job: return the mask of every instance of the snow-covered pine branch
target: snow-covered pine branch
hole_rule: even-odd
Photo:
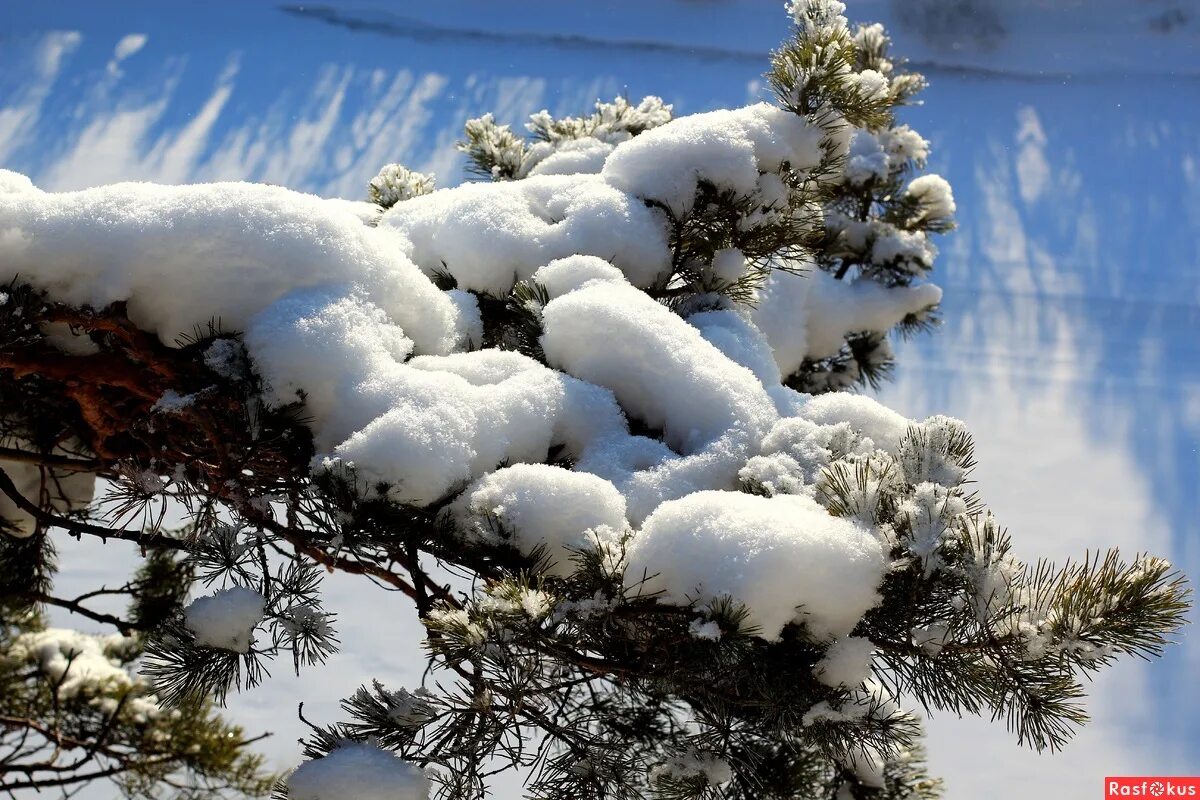
[[[276,778],[263,770],[264,760],[249,749],[254,740],[224,721],[208,699],[174,707],[164,704],[149,681],[135,667],[143,653],[144,633],[155,630],[180,607],[191,573],[170,554],[152,553],[127,585],[101,587],[80,598],[68,599],[50,595],[48,542],[0,536],[0,785],[8,792],[56,789],[71,795],[98,778],[108,778],[125,798],[160,798],[162,786],[188,786],[200,796],[227,797],[268,793]],[[33,609],[40,605],[62,608],[128,632],[99,635],[46,626],[43,616]],[[121,596],[133,600],[128,614],[122,618],[88,609],[91,600]]]
[[[1026,568],[967,483],[974,455],[964,424],[941,416],[913,422],[860,395],[796,391],[843,387],[885,363],[885,333],[919,323],[938,301],[927,234],[949,229],[955,202],[936,175],[909,179],[928,145],[891,116],[922,84],[893,70],[880,28],[850,29],[833,0],[796,0],[794,37],[776,54],[770,77],[780,102],[674,118],[661,102],[599,104],[591,117],[532,120],[533,145],[484,117],[466,129],[474,166],[499,180],[431,191],[428,179],[392,164],[371,185],[372,204],[327,200],[271,186],[122,184],[70,193],[44,193],[18,174],[0,173],[0,383],[0,487],[7,532],[40,545],[55,527],[184,553],[198,586],[146,642],[146,670],[164,704],[254,687],[267,660],[287,652],[297,670],[334,653],[333,615],[320,604],[320,567],[359,574],[409,595],[426,627],[434,677],[420,691],[367,686],[343,703],[350,721],[312,728],[305,764],[279,787],[280,796],[383,798],[481,798],[494,765],[528,769],[534,798],[937,797],[940,784],[924,772],[911,703],[1001,716],[1033,747],[1057,748],[1082,720],[1080,675],[1126,655],[1158,654],[1187,609],[1182,578],[1152,556]],[[192,519],[183,536],[162,532],[162,512],[179,503]],[[450,583],[433,560],[474,579]],[[94,478],[105,478],[101,500],[89,502]]]
[[[951,186],[937,174],[918,175],[929,157],[930,143],[896,118],[898,109],[914,102],[926,79],[889,59],[890,41],[881,24],[863,25],[851,31],[835,4],[789,3],[789,14],[808,34],[785,45],[774,57],[769,79],[782,106],[801,115],[835,139],[850,139],[805,176],[814,211],[807,223],[822,223],[816,237],[795,230],[784,245],[766,218],[782,207],[792,205],[792,220],[803,220],[783,188],[764,176],[760,205],[742,210],[738,227],[723,223],[722,208],[697,201],[690,209],[670,209],[669,245],[675,258],[671,275],[645,290],[687,312],[711,306],[714,294],[753,305],[778,299],[784,316],[810,294],[807,337],[771,341],[785,385],[812,394],[866,384],[877,386],[891,371],[894,361],[888,333],[907,334],[936,326],[940,291],[928,281],[938,251],[930,237],[953,230],[955,207]],[[593,114],[555,119],[544,110],[529,117],[527,141],[488,115],[469,121],[460,147],[476,173],[498,180],[519,180],[541,175],[602,173],[615,146],[672,120],[672,108],[657,97],[647,97],[635,106],[620,96],[611,102],[596,102]],[[847,305],[843,299],[858,296],[879,312],[833,322]],[[906,307],[884,290],[901,286],[917,288]],[[784,274],[815,268],[828,275],[812,273],[801,283]],[[693,135],[686,127],[676,125],[675,138]],[[766,292],[743,291],[747,284],[758,288],[766,280]]]

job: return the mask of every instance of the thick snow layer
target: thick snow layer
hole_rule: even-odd
[[[920,205],[920,216],[935,218],[952,218],[956,211],[956,206],[950,183],[938,174],[927,174],[918,177],[911,181],[904,193]]]
[[[762,441],[762,455],[757,461],[773,459],[769,465],[753,461],[748,465],[744,476],[758,479],[761,484],[764,478],[775,478],[775,485],[770,489],[790,493],[786,487],[785,476],[803,481],[804,491],[810,493],[822,470],[834,459],[849,455],[869,455],[876,449],[873,440],[855,432],[848,423],[820,424],[804,417],[806,406],[802,404],[795,412],[802,416],[792,416],[780,420]],[[793,464],[799,471],[798,475],[790,471]],[[820,415],[823,409],[818,405],[814,410]]]
[[[684,195],[702,178],[746,192],[765,188],[783,160],[799,168],[819,157],[818,134],[800,118],[765,105],[682,118],[614,146],[602,175],[546,176],[508,183],[472,184],[404,199],[373,229],[345,204],[271,187],[234,184],[182,187],[130,184],[52,195],[7,172],[0,201],[0,258],[6,270],[28,276],[62,301],[101,304],[125,298],[134,319],[167,339],[217,316],[229,328],[245,330],[249,357],[268,386],[268,401],[281,405],[302,398],[313,421],[319,468],[352,466],[366,490],[382,486],[394,501],[429,504],[504,464],[544,461],[551,446],[564,445],[580,470],[610,480],[627,499],[629,521],[638,525],[660,502],[703,489],[732,489],[770,427],[798,404],[779,379],[805,358],[828,354],[849,330],[883,329],[929,299],[838,284],[820,273],[804,276],[777,275],[754,313],[708,312],[684,321],[636,289],[657,280],[669,265],[665,219],[643,199],[682,175]],[[535,277],[549,290],[543,343],[553,370],[511,353],[461,351],[483,340],[479,306],[466,289],[503,294],[519,279]],[[712,268],[729,279],[746,267],[739,252],[719,252]],[[441,293],[429,277],[447,271],[461,288]],[[625,415],[662,437],[630,436]]]
[[[239,653],[249,652],[253,639],[253,630],[263,618],[265,607],[265,600],[261,594],[249,588],[234,586],[194,600],[184,609],[185,624],[194,635],[197,644]]]
[[[766,388],[780,383],[781,376],[769,342],[760,330],[745,316],[731,310],[716,310],[697,313],[687,317],[688,323],[697,328],[705,339],[733,361],[751,370]]]
[[[595,256],[577,255],[557,259],[538,269],[532,279],[546,289],[548,296],[552,299],[579,288],[589,281],[598,280],[620,283],[625,281],[623,273],[609,262]]]
[[[808,358],[817,359],[835,355],[841,347],[848,333],[863,331],[887,332],[908,315],[928,308],[940,302],[942,295],[941,288],[928,283],[907,287],[885,287],[871,280],[862,280],[850,283],[836,279],[824,272],[817,272],[812,275],[813,284],[807,304]]]
[[[519,464],[492,472],[468,488],[449,510],[461,530],[478,539],[492,544],[510,543],[527,554],[542,546],[552,574],[568,575],[573,569],[573,554],[592,545],[596,537],[626,528],[625,499],[610,482],[596,476],[543,464]]]
[[[859,129],[855,131],[851,139],[850,148],[845,164],[845,179],[853,184],[865,184],[873,180],[881,181],[887,178],[889,171],[889,158],[880,137],[868,131]]]
[[[371,744],[347,743],[322,758],[304,762],[286,778],[288,800],[428,800],[430,789],[429,780],[417,766]]]
[[[677,603],[696,601],[704,605],[726,596],[748,607],[750,624],[756,626],[763,637],[775,641],[789,622],[804,622],[817,639],[847,635],[866,612],[878,602],[877,588],[887,568],[887,560],[875,535],[851,521],[834,517],[809,497],[783,495],[767,498],[736,492],[705,491],[663,504],[647,520],[629,546],[626,586],[639,586],[644,593],[661,592],[664,600]]]
[[[548,361],[589,382],[612,389],[625,411],[650,427],[663,430],[663,440],[679,453],[691,453],[732,428],[755,429],[774,422],[774,407],[760,382],[747,370],[729,359],[705,340],[697,330],[645,294],[628,285],[607,282],[591,284],[550,302],[543,311],[544,336],[542,342]]]
[[[15,664],[29,666],[41,672],[52,681],[59,701],[84,700],[104,714],[120,713],[122,717],[140,723],[151,721],[163,714],[144,680],[132,674],[122,665],[139,646],[134,639],[118,635],[93,635],[67,629],[50,628],[21,634],[13,639],[6,655]]]
[[[420,352],[443,353],[453,350],[460,340],[457,307],[404,257],[400,240],[386,231],[369,227],[335,203],[277,187],[240,183],[182,186],[129,183],[76,192],[50,193],[30,188],[0,194],[0,280],[18,275],[49,291],[59,301],[102,307],[116,301],[127,301],[130,318],[168,343],[219,316],[225,329],[244,330],[257,314],[287,293],[306,287],[335,287],[340,293],[355,288],[402,327]]]
[[[630,194],[664,204],[677,216],[689,211],[701,180],[746,196],[754,194],[759,188],[760,173],[776,171],[785,162],[799,171],[817,166],[823,156],[821,144],[825,134],[823,130],[778,107],[761,103],[740,109],[714,111],[680,118],[640,135],[616,148],[606,161],[601,175],[612,185]]]
[[[547,175],[594,174],[600,172],[607,157],[615,147],[612,143],[592,137],[584,137],[579,139],[569,140],[560,143],[540,142],[532,147],[527,157],[527,163],[532,163],[527,172],[528,176]]]
[[[670,265],[667,231],[659,213],[595,175],[553,175],[499,183],[470,183],[412,199],[393,207],[383,217],[379,227],[402,236],[405,253],[428,274],[443,270],[455,278],[459,288],[505,296],[516,281],[529,278],[537,268],[559,258],[582,253],[607,258],[636,285],[648,286]]]
[[[942,293],[940,288],[932,284],[889,288],[872,281],[845,282],[819,270],[813,269],[805,272],[775,270],[760,291],[751,319],[770,343],[779,369],[784,376],[794,373],[806,358],[815,360],[837,355],[848,333],[865,331],[886,332],[910,314],[922,311],[940,302]]]
[[[0,194],[11,193],[16,193],[36,191],[36,188],[32,182],[27,176],[7,170],[0,169]]]
[[[31,663],[56,682],[61,681],[58,691],[60,697],[67,698],[83,693],[99,691],[107,688],[128,689],[135,685],[134,680],[114,656],[127,640],[121,636],[98,636],[67,629],[51,628],[19,635],[15,638],[7,655],[15,661]]]
[[[817,636],[845,635],[873,600],[881,556],[878,542],[853,522],[832,518],[807,496],[821,468],[841,454],[896,448],[909,422],[864,398],[806,398],[780,383],[806,359],[833,355],[851,331],[886,329],[941,297],[935,286],[889,289],[838,281],[823,272],[774,272],[753,307],[706,311],[684,318],[643,292],[670,271],[667,214],[685,211],[702,180],[770,202],[787,189],[773,172],[785,162],[801,170],[819,161],[824,134],[800,117],[765,104],[677,119],[631,139],[615,136],[600,174],[542,175],[518,181],[467,185],[401,199],[371,228],[376,209],[248,183],[179,187],[127,184],[63,194],[44,193],[12,173],[0,173],[0,279],[20,273],[63,301],[99,305],[127,299],[132,319],[168,340],[212,318],[245,332],[246,352],[274,406],[304,400],[316,447],[315,468],[354,477],[361,493],[426,506],[467,488],[450,515],[465,537],[503,537],[526,553],[544,545],[557,571],[570,569],[569,551],[632,529],[635,563],[681,603],[700,586],[707,599],[727,593],[748,604],[769,638],[795,617],[798,604]],[[502,296],[527,278],[544,285],[550,298],[540,310],[546,365],[514,351],[477,350],[484,333],[476,291]],[[263,611],[262,598],[247,590],[231,590],[190,605],[187,621],[201,643],[245,653]],[[742,252],[718,251],[710,267],[720,280],[735,280],[747,269]],[[225,375],[242,356],[226,347],[211,354],[213,368]],[[575,462],[571,471],[543,465],[553,450]],[[459,288],[440,292],[432,279],[448,272]],[[564,159],[601,149],[585,144],[555,153]],[[776,497],[752,497],[733,490],[751,483]],[[178,404],[178,393],[164,395],[163,410]]]
[[[544,308],[542,346],[549,363],[584,380],[611,390],[626,413],[660,434],[668,450],[640,447],[631,462],[628,440],[612,443],[624,446],[621,454],[613,447],[590,447],[577,466],[615,481],[628,497],[630,521],[639,522],[660,503],[705,488],[734,488],[737,472],[778,417],[772,399],[752,373],[725,356],[702,337],[698,330],[634,287],[613,282],[592,282],[551,302]]]
[[[872,259],[875,263],[882,264],[894,263],[903,266],[911,273],[918,274],[929,269],[937,255],[937,248],[923,231],[905,231],[886,224],[876,223],[868,223],[872,228],[873,243],[870,250]]]
[[[401,331],[352,298],[301,295],[279,305],[248,332],[247,341],[278,402],[295,398],[295,391],[305,389],[308,406],[320,422],[315,440],[320,451],[356,468],[366,484],[389,483],[389,497],[398,501],[427,504],[445,495],[450,489],[495,468],[503,461],[544,461],[566,394],[563,376],[518,353],[492,350],[402,360],[407,347]],[[620,417],[614,403],[612,417]]]

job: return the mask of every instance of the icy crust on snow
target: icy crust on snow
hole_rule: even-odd
[[[879,540],[872,532],[854,522],[831,515],[809,497],[784,495],[768,498],[736,492],[703,491],[663,504],[649,517],[629,546],[625,584],[646,593],[660,592],[665,601],[683,604],[695,601],[706,604],[728,596],[748,607],[748,624],[757,627],[762,638],[776,640],[789,622],[804,622],[814,637],[824,639],[847,635],[866,611],[878,602],[877,588],[889,564]]]
[[[431,783],[419,767],[371,744],[347,743],[322,758],[308,761],[302,764],[286,778],[288,800],[428,800]]]

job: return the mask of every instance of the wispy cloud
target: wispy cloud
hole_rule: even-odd
[[[65,58],[78,47],[82,40],[82,35],[75,31],[65,32],[50,32],[40,37],[40,41],[31,49],[28,60],[24,65],[30,73],[15,92],[0,105],[0,164],[6,163],[11,157],[13,150],[30,136],[40,116],[42,107],[61,71]]]

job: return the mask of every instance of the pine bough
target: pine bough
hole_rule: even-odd
[[[795,0],[793,37],[771,58],[776,103],[676,118],[660,100],[600,102],[588,117],[533,116],[528,140],[486,116],[468,123],[462,149],[485,181],[434,191],[431,178],[391,164],[370,184],[370,203],[330,201],[269,186],[125,184],[66,194],[44,193],[14,173],[0,173],[0,268],[11,280],[0,307],[3,436],[0,512],[11,537],[0,572],[34,572],[54,527],[177,554],[195,575],[197,599],[143,633],[149,700],[166,708],[256,685],[269,658],[289,656],[297,670],[336,651],[333,617],[319,602],[322,569],[351,571],[411,597],[428,632],[429,682],[415,691],[374,683],[343,702],[348,721],[312,728],[305,761],[276,791],[289,798],[481,798],[495,770],[524,768],[531,798],[934,798],[941,787],[924,769],[917,720],[903,705],[1002,718],[1023,743],[1053,750],[1083,721],[1081,678],[1125,655],[1158,655],[1184,617],[1187,589],[1165,560],[1108,553],[1063,566],[1018,561],[1004,531],[971,489],[972,437],[956,419],[907,420],[863,396],[831,391],[881,379],[892,359],[886,336],[931,324],[941,292],[927,281],[937,251],[928,237],[952,229],[955,203],[945,180],[920,173],[929,143],[893,116],[924,84],[892,63],[881,26],[849,28],[837,1]],[[177,504],[188,510],[189,527],[171,534],[160,521]]]

